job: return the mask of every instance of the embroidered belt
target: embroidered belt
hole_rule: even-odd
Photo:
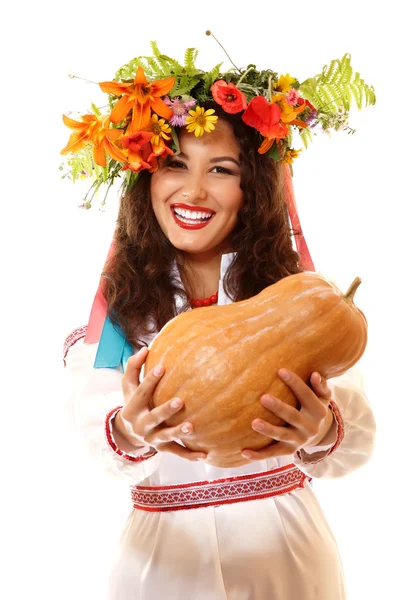
[[[185,510],[203,507],[220,505],[266,498],[278,495],[283,495],[292,491],[303,488],[306,480],[311,482],[311,478],[302,472],[292,463],[283,467],[259,473],[214,480],[163,486],[131,486],[131,496],[134,508],[145,511],[154,512]]]

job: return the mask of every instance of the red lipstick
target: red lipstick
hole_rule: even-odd
[[[211,221],[213,216],[215,212],[207,208],[198,206],[190,206],[186,204],[180,203],[174,203],[171,208],[172,215],[176,224],[183,229],[194,230],[200,229],[205,227]],[[174,207],[195,212],[205,212],[212,217],[206,221],[189,223],[182,220],[181,219],[185,217],[180,218],[174,213]]]

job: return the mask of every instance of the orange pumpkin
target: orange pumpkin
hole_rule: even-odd
[[[180,314],[165,325],[150,345],[145,367],[145,374],[158,363],[164,363],[166,370],[153,395],[154,407],[176,397],[183,398],[185,407],[167,422],[168,427],[187,421],[193,422],[194,432],[185,442],[189,449],[208,452],[207,463],[221,467],[238,466],[247,462],[241,455],[243,448],[260,449],[273,441],[250,428],[252,420],[259,417],[273,424],[283,425],[283,421],[261,406],[260,397],[267,392],[296,407],[298,403],[292,392],[276,374],[282,366],[291,370],[307,382],[314,370],[329,378],[341,375],[359,360],[365,349],[367,341],[367,324],[364,314],[353,304],[353,296],[361,280],[356,278],[346,295],[320,275],[313,272],[304,272],[286,277],[249,299],[228,305],[200,308]]]

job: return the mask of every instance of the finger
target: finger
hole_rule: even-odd
[[[269,445],[265,448],[258,450],[244,449],[241,454],[245,458],[249,460],[257,461],[282,456],[289,455],[293,454],[293,448],[287,444],[281,442],[277,442],[279,443]]]
[[[277,441],[281,441],[286,443],[295,444],[303,441],[303,438],[306,439],[303,434],[302,430],[296,428],[290,427],[282,427],[274,425],[260,419],[255,419],[252,423],[252,428],[259,433],[267,437]]]
[[[314,417],[319,420],[323,418],[325,414],[326,408],[321,402],[312,389],[298,376],[294,373],[286,369],[279,369],[278,374],[282,381],[291,389],[303,408],[307,409],[311,414]]]
[[[180,411],[183,407],[184,403],[181,399],[176,397],[169,401],[151,410],[146,416],[143,421],[146,428],[154,428],[158,426],[167,420]]]
[[[261,402],[264,407],[269,411],[275,415],[279,417],[288,424],[294,427],[299,428],[303,428],[305,424],[304,419],[301,413],[297,408],[293,407],[273,396],[269,394],[261,396]]]
[[[203,452],[198,452],[192,451],[185,447],[175,442],[169,442],[161,445],[162,451],[169,452],[191,461],[203,460],[207,458],[207,454]]]
[[[174,427],[169,427],[159,428],[155,435],[157,443],[167,443],[173,441],[183,441],[193,433],[194,429],[193,424],[185,421]]]
[[[149,413],[150,411],[149,405],[157,385],[164,374],[165,370],[164,366],[159,364],[152,369],[138,385],[135,389],[129,387],[128,396],[128,400],[126,405],[128,413],[132,415],[144,412]]]
[[[148,352],[148,348],[144,346],[135,354],[130,357],[127,362],[124,374],[121,381],[123,392],[132,394],[139,385],[140,380],[139,380],[141,368],[145,361],[147,357]]]
[[[311,376],[310,381],[313,389],[319,398],[325,400],[330,401],[332,397],[332,392],[328,385],[327,380],[321,376],[318,372],[314,372]]]

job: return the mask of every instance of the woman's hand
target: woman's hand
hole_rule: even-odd
[[[331,393],[326,381],[315,371],[310,378],[312,389],[299,377],[294,373],[285,369],[280,369],[278,375],[293,392],[302,407],[297,409],[268,394],[261,397],[261,402],[265,408],[286,422],[288,426],[276,426],[260,419],[255,419],[252,423],[252,428],[259,433],[278,442],[256,451],[243,448],[242,455],[246,458],[253,460],[259,460],[286,455],[290,455],[303,448],[318,445],[330,430],[333,420],[333,415],[329,407],[331,399]]]
[[[174,398],[160,406],[151,410],[149,406],[153,393],[165,370],[163,366],[158,372],[156,367],[146,375],[141,383],[139,379],[141,368],[145,361],[148,353],[148,348],[144,347],[129,359],[122,380],[122,388],[124,396],[124,406],[117,414],[114,421],[114,426],[122,437],[132,446],[137,447],[148,445],[161,452],[169,452],[193,461],[207,458],[207,454],[200,452],[194,452],[177,443],[178,440],[183,440],[193,432],[193,424],[186,422],[174,427],[165,427],[164,422],[182,409],[183,401],[178,398]]]

